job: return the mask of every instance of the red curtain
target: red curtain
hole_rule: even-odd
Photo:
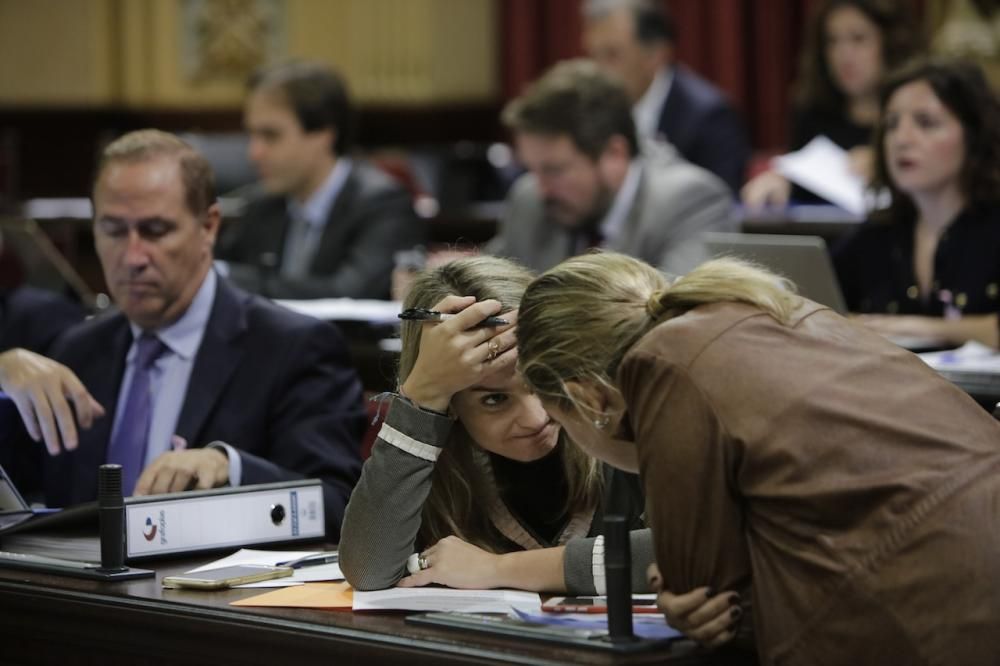
[[[527,84],[555,62],[582,54],[581,43],[582,22],[580,8],[580,0],[500,0],[501,12],[501,51],[503,91],[506,99],[517,96]]]
[[[723,89],[743,113],[754,145],[757,149],[771,150],[783,147],[788,135],[789,91],[797,66],[798,54],[808,13],[817,0],[663,0],[677,23],[677,56],[679,60]],[[504,93],[507,98],[517,95],[526,85],[557,60],[582,55],[580,0],[501,0],[502,24],[502,54]]]

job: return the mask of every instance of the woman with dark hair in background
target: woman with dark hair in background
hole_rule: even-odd
[[[827,0],[813,16],[807,33],[796,87],[789,149],[798,151],[817,136],[825,136],[848,152],[853,170],[867,181],[872,172],[871,135],[878,117],[878,86],[885,73],[915,55],[923,44],[912,18],[913,9],[910,3],[899,0]],[[747,207],[783,206],[790,202],[819,202],[820,198],[796,187],[775,170],[767,170],[749,181],[741,191],[741,198]]]
[[[925,60],[911,64],[890,77],[880,94],[881,119],[874,138],[875,162],[874,190],[885,189],[892,195],[889,207],[878,212],[834,253],[838,274],[850,311],[865,314],[860,321],[884,335],[934,340],[946,345],[975,340],[997,347],[1000,304],[1000,103],[977,65],[955,61]]]

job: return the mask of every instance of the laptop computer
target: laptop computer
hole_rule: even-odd
[[[0,538],[17,532],[32,531],[42,529],[73,527],[86,527],[96,532],[98,521],[97,501],[89,502],[66,508],[34,508],[26,502],[4,469],[0,465]]]
[[[707,253],[712,258],[727,256],[743,258],[759,264],[787,278],[797,286],[799,293],[807,298],[827,306],[841,314],[847,314],[846,304],[841,290],[824,239],[818,236],[774,234],[752,234],[707,232],[702,235]]]
[[[6,535],[29,529],[54,527],[61,525],[82,523],[96,525],[96,502],[90,502],[66,509],[34,508],[25,500],[4,468],[0,464],[0,535]],[[20,418],[12,399],[0,391],[0,441],[5,441],[6,436],[20,426]]]

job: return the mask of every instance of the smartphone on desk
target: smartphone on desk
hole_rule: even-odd
[[[162,584],[164,588],[185,588],[207,590],[224,589],[238,585],[289,576],[295,571],[290,567],[281,567],[262,565],[248,565],[232,566],[192,573],[163,577]]]
[[[573,597],[552,597],[543,603],[542,610],[546,612],[561,613],[608,613],[607,596],[575,596]],[[641,594],[632,596],[632,613],[658,613],[655,594]]]

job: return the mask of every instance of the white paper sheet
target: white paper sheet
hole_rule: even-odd
[[[242,549],[231,555],[194,569],[187,573],[194,573],[229,566],[250,564],[274,566],[279,562],[288,561],[315,554],[320,551],[274,551],[247,549]],[[310,582],[332,581],[345,580],[338,562],[296,569],[292,576],[236,586],[240,588],[266,588],[285,587]]]
[[[971,341],[956,349],[918,354],[920,358],[937,371],[953,371],[983,373],[1000,373],[1000,354],[988,346],[975,341]]]
[[[539,613],[541,607],[540,596],[536,593],[508,590],[462,590],[446,588],[394,588],[385,590],[368,592],[354,591],[353,610],[379,610],[448,611],[482,613],[509,613],[513,607],[526,613]]]
[[[299,300],[275,300],[279,305],[308,316],[327,321],[363,321],[376,324],[390,324],[399,322],[398,316],[401,311],[401,302],[369,299],[331,298],[323,299]]]
[[[847,151],[842,148],[825,136],[817,136],[800,150],[777,157],[774,162],[777,171],[792,182],[822,197],[832,203],[857,216],[865,214],[864,182],[850,169]]]

